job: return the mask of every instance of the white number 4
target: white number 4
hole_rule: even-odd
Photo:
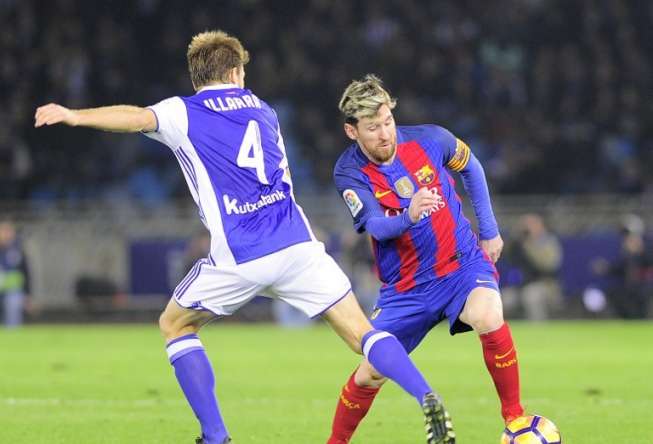
[[[269,184],[265,174],[265,167],[259,126],[257,122],[251,119],[248,123],[237,157],[237,166],[244,168],[252,168],[256,170],[258,181],[264,184]]]

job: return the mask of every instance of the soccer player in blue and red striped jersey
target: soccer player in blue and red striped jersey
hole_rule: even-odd
[[[345,117],[344,132],[354,143],[339,157],[334,172],[335,184],[351,213],[356,231],[369,233],[382,286],[376,308],[372,315],[372,325],[396,336],[408,352],[412,351],[432,328],[446,318],[452,335],[474,329],[480,337],[485,362],[500,397],[502,415],[506,423],[524,414],[520,401],[519,377],[517,355],[509,327],[504,321],[495,263],[500,256],[503,244],[492,209],[484,171],[467,145],[444,128],[435,125],[395,126],[392,111],[396,104],[375,75],[367,75],[364,79],[352,82],[344,92],[339,107]],[[368,411],[385,378],[365,359],[344,386],[337,407],[329,444],[346,444]],[[463,211],[451,172],[459,173],[479,224],[480,239],[473,231]]]

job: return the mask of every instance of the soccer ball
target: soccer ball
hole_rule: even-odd
[[[553,422],[542,416],[532,415],[534,416],[523,416],[514,420],[507,425],[501,437],[500,444],[562,444],[561,434]]]

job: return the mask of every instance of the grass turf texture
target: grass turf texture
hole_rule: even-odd
[[[15,331],[0,330],[0,443],[171,443],[191,443],[199,428],[176,383],[155,326],[116,326],[28,326]],[[651,416],[653,409],[652,353],[653,327],[652,323],[590,322],[531,324],[514,322],[512,326],[521,362],[523,397],[528,411],[549,417],[560,427],[565,444],[653,443]],[[320,326],[302,330],[285,330],[274,326],[218,324],[204,328],[201,337],[216,370],[217,389],[224,417],[236,444],[322,444],[326,441],[338,393],[358,360],[328,328]],[[496,394],[483,363],[478,338],[470,333],[450,338],[445,328],[437,327],[412,356],[435,388],[442,394],[453,418],[460,444],[497,444],[502,428]],[[351,444],[414,444],[424,442],[421,413],[415,401],[391,383],[382,391]]]

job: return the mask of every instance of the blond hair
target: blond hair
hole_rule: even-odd
[[[191,80],[195,89],[217,82],[225,83],[229,81],[229,72],[233,69],[247,64],[249,60],[249,55],[238,39],[222,31],[217,30],[199,33],[193,37],[188,47],[187,56],[188,66]]]
[[[385,104],[392,110],[396,105],[396,99],[391,97],[387,90],[383,88],[383,83],[380,78],[373,74],[368,74],[361,80],[355,80],[351,82],[345,90],[339,103],[339,109],[344,114],[346,122],[352,124],[356,124],[360,118],[373,117],[377,114],[380,107]]]

